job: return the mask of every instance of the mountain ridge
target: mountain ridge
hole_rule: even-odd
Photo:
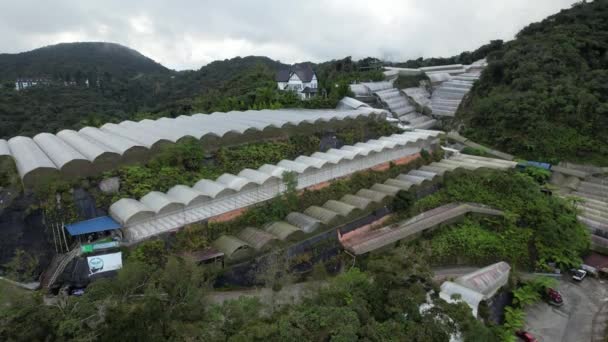
[[[45,78],[66,80],[66,78],[76,78],[78,74],[88,78],[92,75],[99,77],[106,73],[116,77],[132,77],[140,73],[154,73],[169,74],[174,72],[161,64],[133,49],[119,44],[106,42],[75,42],[50,45],[24,52],[16,53],[0,53],[0,80],[9,81],[18,78],[45,77]]]

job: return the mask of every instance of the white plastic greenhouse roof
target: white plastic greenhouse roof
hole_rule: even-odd
[[[479,303],[483,300],[484,295],[454,282],[446,281],[441,286],[440,297],[446,301],[450,303],[455,303],[461,301],[465,302],[471,309],[474,317],[477,317]],[[460,295],[460,300],[454,299],[451,297],[454,295]]]
[[[25,137],[13,137],[8,142],[0,140],[0,155],[11,155],[15,161],[19,173],[27,186],[28,179],[53,174],[59,171],[69,177],[87,176],[85,170],[89,169],[97,174],[121,163],[131,163],[143,161],[162,144],[174,143],[184,138],[204,139],[207,137],[222,138],[227,134],[238,135],[263,131],[267,129],[281,129],[289,126],[296,127],[302,124],[314,124],[367,117],[382,118],[388,115],[386,111],[369,107],[362,107],[350,110],[322,110],[292,109],[233,112],[225,113],[199,114],[154,120],[143,120],[139,122],[125,121],[118,124],[107,123],[99,128],[91,127],[84,127],[77,132],[72,130],[63,130],[56,134],[40,133],[33,139]]]
[[[487,266],[476,271],[462,276],[456,279],[455,282],[461,285],[471,289],[484,295],[484,299],[490,298],[495,294],[498,289],[507,284],[511,267],[508,263],[502,261],[497,263]]]
[[[372,96],[373,93],[384,90],[393,88],[393,82],[389,81],[382,81],[378,82],[367,82],[356,84],[351,84],[349,87],[351,91],[358,97],[365,96]],[[358,107],[361,108],[363,107]]]
[[[256,186],[256,182],[247,178],[237,176],[227,173],[221,174],[221,176],[217,178],[217,182],[224,186],[237,192],[242,190],[249,189]]]
[[[173,198],[161,192],[156,191],[152,191],[147,194],[140,199],[140,202],[149,208],[150,208],[157,214],[161,214],[178,210],[184,207],[184,204]]]
[[[0,139],[0,156],[11,156],[11,154],[9,146],[7,141],[3,139]]]
[[[222,213],[226,210],[218,200],[232,200],[232,196],[250,197],[249,190],[261,189],[270,186],[267,190],[277,194],[282,183],[278,182],[283,175],[285,171],[294,171],[299,174],[312,170],[320,170],[340,168],[342,163],[350,163],[353,158],[360,157],[363,162],[366,155],[373,154],[391,159],[391,154],[397,152],[411,154],[417,153],[421,147],[434,141],[441,132],[437,131],[416,132],[418,131],[393,135],[395,140],[407,141],[409,145],[401,145],[389,143],[383,143],[379,140],[366,144],[361,147],[345,146],[340,149],[332,149],[326,152],[315,152],[312,157],[300,156],[295,161],[289,160],[283,160],[276,165],[265,164],[256,170],[252,169],[244,169],[237,175],[225,173],[215,180],[201,179],[191,187],[184,185],[176,185],[165,194],[157,192],[143,197],[141,201],[133,199],[123,199],[113,204],[110,208],[110,215],[123,225],[128,227],[149,222],[150,214],[157,215],[160,221],[172,208],[176,215],[183,215],[182,210],[187,210],[197,211],[203,207],[215,208],[214,213]],[[305,232],[309,232],[317,228],[320,222],[306,215],[295,213],[288,216],[287,221]],[[372,201],[380,201],[386,197],[386,193],[371,190],[367,192],[359,193],[358,197],[364,197],[363,202]],[[344,208],[356,205],[349,203],[343,203]],[[319,207],[318,214],[323,213],[327,210]],[[268,183],[273,180],[277,180],[277,186]],[[393,190],[383,185],[382,190]],[[318,183],[311,183],[305,186],[313,185]],[[143,215],[135,215],[141,211]],[[303,174],[304,179],[309,174]]]
[[[349,97],[343,97],[339,102],[336,108],[339,109],[357,109],[363,107],[370,107],[369,105],[363,102],[353,98]],[[363,86],[362,90],[367,93],[367,89]],[[351,85],[351,89],[352,91],[352,87]],[[352,92],[355,93],[355,91]]]
[[[196,205],[204,203],[210,200],[211,197],[203,195],[202,193],[189,187],[185,185],[177,185],[168,190],[167,195],[178,202],[183,204],[186,206]]]
[[[147,206],[141,202],[133,199],[123,198],[116,202],[111,205],[109,209],[112,217],[124,226],[129,224],[133,221],[149,218],[154,216],[154,211]]]
[[[225,185],[218,182],[206,179],[202,179],[196,183],[193,188],[198,191],[203,195],[212,198],[216,198],[237,192],[233,189],[230,189]]]
[[[24,182],[31,180],[33,182],[39,175],[48,173],[53,174],[57,174],[57,167],[34,141],[32,138],[18,136],[10,139],[8,142],[9,147],[13,156],[17,155],[20,157],[15,159],[17,169]]]

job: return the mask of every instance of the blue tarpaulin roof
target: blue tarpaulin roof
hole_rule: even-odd
[[[527,166],[531,166],[548,170],[552,169],[551,168],[551,164],[547,163],[538,162],[534,161],[526,161],[522,162],[522,164]]]
[[[121,228],[121,225],[110,217],[108,216],[104,216],[68,225],[66,225],[66,228],[71,235],[74,236],[92,233],[117,229]]]

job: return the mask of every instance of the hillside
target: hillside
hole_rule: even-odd
[[[91,42],[82,42],[78,43],[65,43],[43,47],[31,51],[14,54],[0,54],[0,81],[12,81],[16,78],[29,77],[46,77],[52,79],[74,79],[80,77],[94,78],[109,74],[115,77],[132,77],[141,73],[167,73],[171,71],[160,64],[132,49],[113,43]]]
[[[540,22],[531,24],[522,30],[513,41],[508,42],[488,57],[489,66],[457,114],[458,122],[464,124],[463,133],[469,138],[510,153],[530,159],[554,162],[564,160],[608,165],[608,1],[597,1],[590,3],[580,3]]]
[[[116,122],[129,119],[137,120],[202,112],[273,108],[305,107],[310,108],[334,108],[337,102],[347,92],[347,86],[335,87],[336,84],[346,84],[353,80],[369,80],[382,78],[380,71],[359,71],[366,66],[366,61],[356,62],[348,58],[326,62],[315,66],[323,87],[327,89],[327,96],[304,102],[300,100],[293,94],[278,91],[274,79],[275,72],[286,65],[266,57],[256,56],[238,57],[210,63],[195,71],[174,72],[133,50],[115,44],[97,43],[70,43],[57,45],[15,55],[0,55],[0,77],[3,81],[0,87],[0,138],[9,138],[16,135],[32,136],[40,132],[54,132],[67,128],[78,129],[86,125],[98,126],[107,122]],[[19,91],[14,90],[15,78],[26,75],[51,78],[51,84],[33,87]],[[16,56],[23,56],[19,63],[15,62]],[[74,83],[65,86],[64,80]],[[84,82],[89,79],[89,86]]]

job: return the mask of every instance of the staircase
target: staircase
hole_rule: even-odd
[[[56,255],[51,264],[43,276],[41,282],[41,288],[51,288],[53,284],[54,284],[70,262],[76,257],[80,255],[80,247],[78,247],[65,254],[60,254]]]

